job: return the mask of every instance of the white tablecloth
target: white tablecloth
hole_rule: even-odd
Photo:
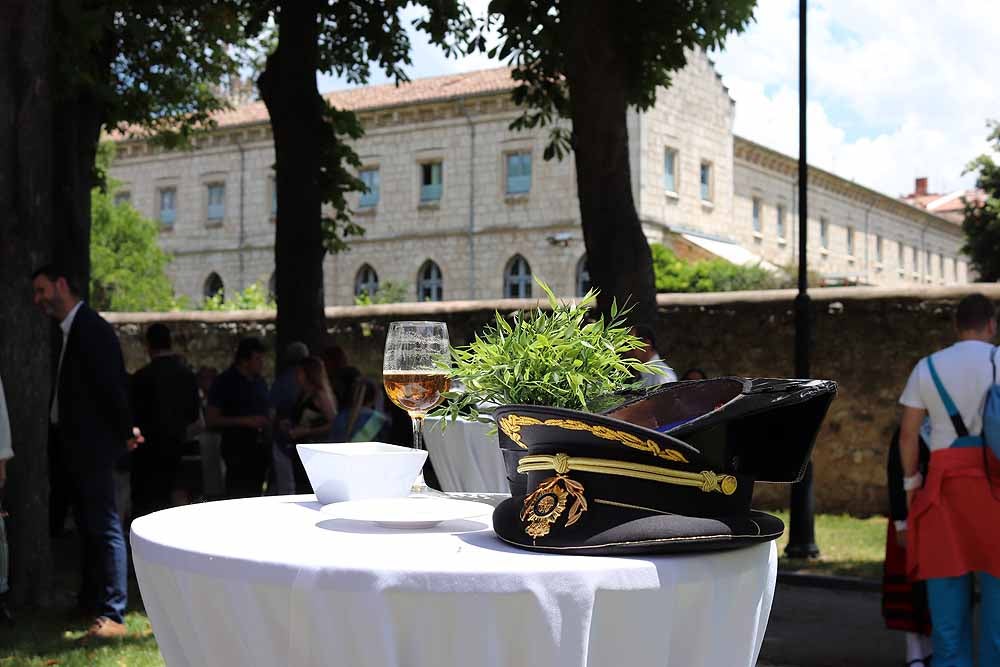
[[[132,549],[143,600],[163,656],[170,667],[326,666],[377,667],[621,666],[738,667],[755,665],[773,597],[777,558],[773,542],[741,550],[688,556],[615,558],[539,554],[518,550],[499,541],[490,529],[488,512],[482,519],[446,523],[432,529],[400,531],[321,514],[313,496],[285,496],[201,504],[167,510],[137,519],[132,525]]]
[[[439,419],[427,418],[424,428],[424,437],[430,460],[443,491],[456,492],[509,493],[505,469],[496,434],[485,435],[492,425],[464,420],[448,421],[446,428],[442,430]]]

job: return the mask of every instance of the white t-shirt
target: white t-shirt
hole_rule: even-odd
[[[957,408],[970,435],[979,435],[982,429],[982,413],[987,392],[992,382],[991,356],[995,348],[991,344],[979,341],[970,340],[959,342],[932,355],[935,368],[941,381]],[[919,361],[912,371],[899,401],[904,406],[927,410],[930,418],[931,430],[929,445],[931,451],[948,448],[958,436],[936,389],[925,358]]]
[[[675,371],[660,357],[658,353],[654,353],[650,360],[644,363],[648,366],[658,368],[663,371],[663,374],[653,373],[640,373],[640,380],[643,387],[652,387],[671,382],[677,382],[678,379]]]

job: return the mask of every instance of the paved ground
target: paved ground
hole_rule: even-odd
[[[881,615],[879,594],[872,592],[844,591],[778,584],[773,607],[757,667],[902,667],[904,653],[903,636],[899,633],[886,630]]]

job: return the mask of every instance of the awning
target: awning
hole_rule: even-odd
[[[769,271],[776,272],[781,270],[778,266],[771,263],[737,243],[688,233],[681,233],[682,238],[716,256],[738,265],[749,266],[757,265]]]

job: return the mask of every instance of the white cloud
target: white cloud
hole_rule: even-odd
[[[943,191],[972,184],[972,176],[960,176],[968,160],[987,150],[985,119],[1000,117],[1000,89],[991,81],[1000,52],[1000,4],[992,0],[953,0],[946,5],[932,0],[815,0],[810,3],[808,45],[809,93],[809,162],[892,195],[912,191],[914,176],[929,176],[931,189]],[[744,34],[730,39],[724,52],[713,55],[736,102],[736,133],[796,156],[798,148],[797,125],[798,9],[795,0],[761,0],[756,12],[756,23]]]

